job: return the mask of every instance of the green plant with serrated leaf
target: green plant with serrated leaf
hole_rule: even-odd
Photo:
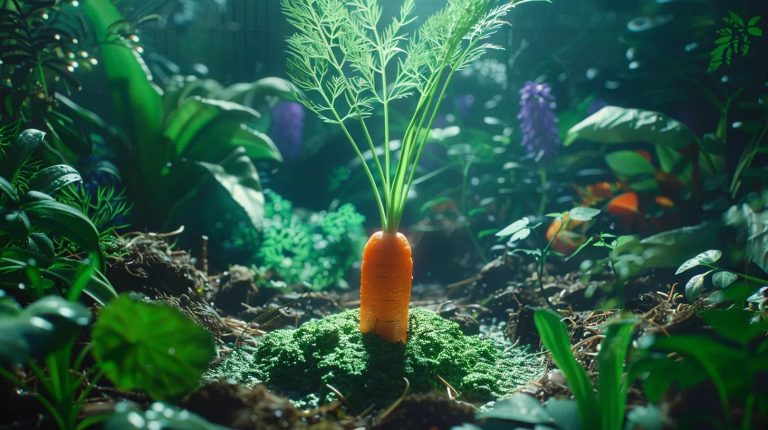
[[[98,302],[105,303],[115,296],[115,291],[102,273],[105,267],[105,262],[98,231],[90,219],[77,208],[55,200],[49,193],[55,193],[59,190],[81,180],[77,171],[66,165],[56,165],[38,169],[27,178],[24,168],[32,158],[33,153],[43,144],[45,133],[31,129],[23,131],[12,143],[5,145],[3,156],[0,160],[0,233],[0,271],[3,275],[0,286],[12,289],[22,294],[38,298],[50,293],[50,289],[57,289],[63,294],[71,294],[67,291],[80,263],[78,259],[63,250],[67,249],[84,255],[97,266],[84,289],[85,293]],[[66,248],[54,245],[56,241],[64,241],[69,244]],[[41,280],[31,284],[35,288],[28,288],[27,278]]]
[[[129,224],[125,220],[132,210],[132,205],[122,190],[118,191],[114,186],[98,187],[94,190],[90,190],[80,184],[74,184],[61,189],[58,197],[59,201],[77,208],[89,218],[99,232],[99,240],[101,248],[112,255],[118,255],[124,250],[117,246],[117,232],[126,228]]]
[[[257,265],[275,270],[287,284],[299,285],[303,284],[314,290],[321,290],[334,286],[345,288],[347,285],[344,276],[357,259],[365,242],[364,217],[350,204],[343,205],[334,211],[321,212],[303,216],[294,210],[292,203],[273,192],[267,190],[266,214],[261,233],[262,239],[256,258]]]
[[[754,16],[746,20],[733,11],[729,11],[727,16],[723,18],[723,27],[717,30],[718,37],[715,41],[715,47],[710,53],[710,62],[708,68],[710,72],[716,71],[724,65],[731,65],[734,57],[739,55],[745,58],[749,53],[752,39],[763,36],[763,32],[759,25],[762,16]]]
[[[572,222],[591,222],[601,211],[597,209],[584,207],[577,207],[567,212],[550,214],[546,215],[560,224],[550,238],[545,237],[540,239],[541,246],[537,248],[526,248],[520,245],[538,228],[545,223],[526,217],[518,220],[496,233],[496,237],[507,238],[507,251],[509,255],[520,254],[532,257],[535,263],[538,287],[548,304],[552,306],[544,287],[544,278],[546,263],[550,257],[565,257],[563,254],[552,249],[553,244]]]

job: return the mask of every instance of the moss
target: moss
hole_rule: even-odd
[[[416,309],[410,312],[409,325],[409,340],[407,345],[385,343],[373,335],[363,335],[358,331],[359,313],[352,310],[309,322],[294,330],[280,330],[267,334],[256,347],[235,351],[209,373],[209,377],[228,377],[246,384],[264,383],[271,389],[292,399],[302,406],[314,406],[336,399],[328,384],[345,395],[346,401],[355,409],[362,409],[370,405],[385,406],[401,395],[405,387],[404,377],[410,382],[410,392],[426,392],[445,389],[438,376],[446,381],[459,391],[462,399],[481,402],[488,401],[509,393],[514,388],[530,380],[542,371],[540,361],[522,348],[506,348],[503,352],[496,342],[479,336],[465,336],[456,323],[444,319],[429,311]]]

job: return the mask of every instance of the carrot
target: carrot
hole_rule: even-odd
[[[407,238],[402,233],[392,234],[379,231],[371,236],[364,249],[362,266],[360,296],[360,330],[364,333],[375,333],[388,342],[407,342],[407,332],[408,312],[412,282],[412,252]]]
[[[452,0],[439,12],[424,21],[420,29],[405,30],[416,21],[414,13],[415,1],[404,1],[399,14],[384,31],[377,22],[383,11],[378,1],[365,1],[365,11],[355,2],[336,2],[308,0],[281,0],[281,6],[297,33],[288,38],[288,72],[296,85],[297,99],[326,122],[338,125],[360,161],[360,167],[367,178],[381,219],[381,231],[372,236],[364,250],[361,281],[360,331],[375,333],[388,342],[406,342],[413,265],[408,241],[398,231],[411,187],[415,180],[420,160],[450,83],[456,72],[478,59],[488,48],[482,41],[505,25],[503,19],[518,2],[507,0],[500,3],[489,0]],[[410,111],[410,119],[404,129],[392,125],[392,103],[412,96],[415,101],[406,105]],[[399,147],[393,147],[394,137],[391,132],[401,131]],[[383,126],[369,126],[382,119]],[[434,39],[435,31],[444,37]],[[335,29],[355,29],[350,32]],[[383,115],[373,114],[378,109]]]

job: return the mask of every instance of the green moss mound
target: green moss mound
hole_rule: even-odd
[[[509,393],[516,387],[529,381],[542,371],[541,361],[524,349],[507,347],[503,351],[495,341],[477,336],[465,336],[457,324],[442,318],[430,311],[415,309],[410,312],[408,344],[387,344],[374,335],[364,335],[359,332],[359,311],[352,310],[309,322],[294,330],[277,330],[266,335],[256,347],[238,350],[231,354],[208,374],[213,378],[231,378],[249,385],[264,383],[271,389],[292,399],[302,406],[310,407],[337,399],[329,385],[345,395],[346,402],[355,409],[373,405],[384,407],[401,395],[405,387],[404,377],[410,382],[410,392],[445,391],[441,377],[461,393],[461,399],[480,402],[489,401]]]

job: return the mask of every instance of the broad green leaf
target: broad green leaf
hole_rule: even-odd
[[[492,419],[517,422],[531,424],[538,424],[553,423],[552,419],[541,404],[537,398],[521,393],[516,393],[509,398],[501,400],[495,403],[493,407],[487,410],[479,412],[476,416],[477,419]]]
[[[699,314],[715,331],[728,340],[738,342],[745,346],[755,339],[765,334],[768,329],[768,322],[761,320],[757,322],[753,322],[754,312],[743,309],[708,309]]]
[[[558,430],[580,430],[583,428],[579,411],[578,405],[574,400],[566,399],[558,399],[554,397],[550,397],[545,403],[544,406],[547,412],[552,418],[557,425]]]
[[[631,340],[636,320],[632,315],[620,315],[608,321],[604,339],[601,343],[597,359],[598,371],[598,399],[601,415],[601,428],[605,430],[620,429],[623,422],[626,405],[628,387],[624,377],[624,370],[628,347]]]
[[[98,365],[118,388],[123,390],[140,389],[146,391],[153,399],[175,399],[197,388],[201,376],[215,355],[215,349],[211,335],[171,306],[136,301],[125,295],[121,295],[102,310],[92,332],[93,354]]]
[[[139,410],[135,405],[128,402],[121,402],[115,408],[115,413],[111,415],[104,426],[105,430],[229,430],[226,428],[209,422],[197,415],[186,410],[161,402],[155,402],[145,411]]]
[[[768,273],[768,210],[758,213],[754,211],[745,203],[742,207],[742,212],[746,225],[747,232],[746,249],[747,257],[765,272]]]
[[[667,427],[667,421],[662,412],[657,406],[650,404],[646,406],[636,406],[631,409],[627,415],[627,420],[624,429],[627,430],[662,430]]]
[[[247,155],[254,160],[268,160],[282,163],[283,159],[278,148],[269,136],[246,125],[233,116],[225,114],[209,123],[206,127],[197,134],[187,148],[185,156],[191,159],[202,161],[213,161],[218,160],[231,153],[234,148],[242,147]]]
[[[719,289],[724,289],[732,284],[738,279],[738,275],[731,272],[725,271],[721,271],[716,273],[712,277],[712,281],[715,287]]]
[[[590,221],[602,211],[598,209],[586,207],[577,207],[569,211],[569,219],[576,221],[586,222]]]
[[[240,149],[222,164],[216,164],[201,162],[195,163],[210,174],[217,184],[225,190],[236,204],[244,211],[254,226],[259,226],[264,214],[264,198],[256,169],[247,155]]]
[[[68,205],[52,200],[37,200],[22,205],[22,209],[26,211],[33,225],[49,232],[69,239],[83,250],[90,253],[95,253],[96,263],[99,268],[104,269],[104,260],[99,241],[99,234],[95,226],[82,212]]]
[[[722,251],[718,250],[708,250],[686,261],[681,265],[679,267],[675,273],[676,275],[682,273],[686,271],[704,264],[713,264],[719,260],[722,255]]]
[[[0,177],[0,192],[8,196],[12,201],[16,202],[20,199],[16,190],[4,177]]]
[[[172,145],[174,149],[174,153],[177,157],[186,156],[188,151],[199,154],[207,150],[220,150],[216,145],[228,145],[234,133],[241,129],[241,125],[257,120],[260,116],[256,111],[233,102],[206,99],[195,97],[183,101],[177,110],[170,113],[164,135]],[[200,157],[205,161],[212,161],[212,157]]]
[[[31,177],[29,184],[29,188],[36,191],[51,195],[60,189],[71,184],[82,181],[81,177],[77,170],[68,165],[61,164],[47,167],[40,170]]]
[[[552,354],[553,360],[558,367],[564,374],[579,406],[583,427],[588,428],[595,428],[599,426],[600,412],[591,382],[585,370],[576,360],[572,352],[567,329],[558,313],[548,309],[539,309],[534,312],[534,321],[544,346]]]
[[[0,163],[0,176],[6,178],[10,183],[14,183],[18,171],[29,159],[32,155],[42,144],[45,137],[45,133],[39,130],[33,129],[28,129],[21,132],[14,142],[4,149],[5,156]]]
[[[522,230],[526,229],[530,224],[529,218],[525,217],[514,222],[497,233],[496,232],[496,236],[501,237],[511,236],[517,233]]]
[[[242,104],[247,106],[254,107],[265,104],[267,97],[275,97],[286,100],[294,100],[302,91],[289,81],[276,77],[263,78],[251,83],[241,83],[230,86],[215,95],[217,98]]]
[[[605,156],[606,162],[613,172],[621,179],[628,181],[632,189],[641,192],[648,192],[658,190],[658,183],[655,177],[655,167],[645,158],[640,154],[635,151],[624,150],[610,153]]]
[[[114,25],[126,21],[112,1],[85,1],[80,4],[83,15],[90,26],[95,40],[102,54],[100,69],[105,73],[117,120],[128,141],[132,143],[132,155],[140,160],[144,181],[153,181],[167,163],[167,148],[161,140],[164,119],[166,115],[163,108],[161,92],[152,82],[151,74],[138,51],[127,44],[115,40]]]
[[[666,146],[674,148],[682,148],[692,143],[697,139],[695,134],[683,124],[661,113],[657,112],[611,106],[607,106],[574,126],[569,131],[565,142],[566,146],[579,139],[583,139],[606,144],[647,142],[656,145]]]
[[[33,358],[41,358],[70,341],[90,320],[90,311],[81,304],[68,301],[58,296],[46,296],[23,309],[19,309],[12,303],[6,302],[0,309],[0,362],[8,364],[23,364]]]
[[[695,275],[689,279],[685,286],[685,294],[687,299],[692,302],[699,297],[704,281],[705,277],[712,272],[711,270],[704,273]]]

